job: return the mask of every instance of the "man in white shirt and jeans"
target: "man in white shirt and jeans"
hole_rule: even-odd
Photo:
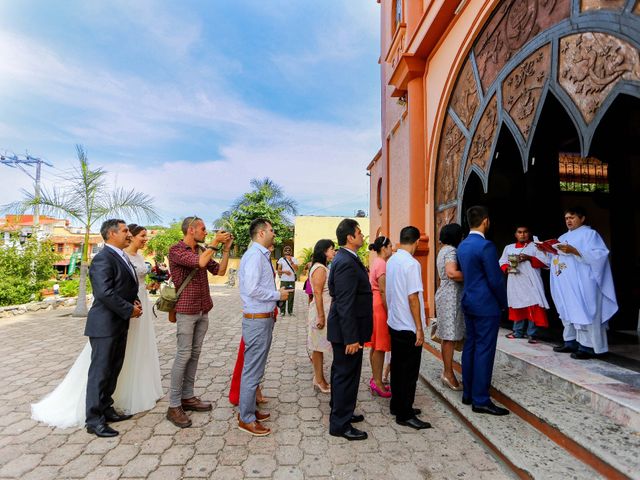
[[[396,253],[388,260],[386,270],[386,294],[388,309],[388,324],[391,340],[391,386],[392,396],[390,406],[391,414],[396,416],[396,423],[416,429],[432,428],[430,424],[415,417],[421,412],[413,407],[424,339],[424,329],[425,315],[420,264],[413,256],[418,246],[420,233],[416,227],[408,226],[400,231],[400,244]]]
[[[283,318],[288,311],[289,316],[294,316],[293,310],[294,302],[295,283],[297,279],[298,262],[292,255],[292,250],[290,246],[285,246],[283,250],[283,256],[277,261],[277,272],[281,280],[281,287],[292,290],[285,305],[280,313]]]

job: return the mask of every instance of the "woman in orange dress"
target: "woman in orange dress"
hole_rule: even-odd
[[[386,262],[393,252],[390,239],[384,236],[380,236],[369,246],[369,250],[376,251],[376,256],[370,264],[369,277],[373,294],[373,331],[371,341],[366,344],[370,349],[370,360],[373,376],[370,381],[371,392],[385,398],[391,397],[391,393],[388,388],[384,386],[382,376],[383,372],[385,352],[389,352],[391,348],[390,337],[387,322],[387,309],[385,291],[386,269]]]

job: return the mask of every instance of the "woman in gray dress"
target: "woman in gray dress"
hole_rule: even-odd
[[[441,347],[444,369],[441,379],[443,385],[454,390],[462,390],[462,387],[456,378],[452,367],[455,342],[463,340],[465,332],[464,318],[461,305],[463,275],[458,266],[456,249],[462,239],[462,228],[459,224],[453,223],[442,227],[439,238],[442,245],[437,257],[437,268],[440,281],[440,285],[435,296],[435,300],[437,319],[437,336],[442,340]]]

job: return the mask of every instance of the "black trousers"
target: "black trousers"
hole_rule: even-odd
[[[396,413],[396,419],[400,421],[405,421],[414,417],[413,408],[422,352],[422,346],[415,346],[416,336],[415,332],[404,330],[400,331],[389,328],[391,340],[391,389],[392,395],[390,403],[390,410]]]
[[[345,345],[341,343],[332,343],[333,351],[333,362],[331,368],[331,409],[329,426],[331,434],[340,434],[347,430],[350,426],[350,421],[355,409],[361,373],[363,350],[359,349],[357,353],[350,355],[345,354]]]
[[[116,388],[117,380],[123,364],[127,339],[127,330],[123,334],[107,337],[89,337],[92,350],[88,377],[86,401],[86,425],[94,427],[105,422],[105,412],[112,408],[113,402],[112,396]]]

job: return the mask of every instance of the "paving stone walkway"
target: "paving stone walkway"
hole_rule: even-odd
[[[136,478],[161,479],[198,478],[231,479],[262,477],[278,479],[365,478],[388,479],[503,479],[512,477],[433,395],[419,383],[416,404],[435,428],[418,432],[396,425],[388,413],[388,400],[370,396],[367,387],[370,370],[365,360],[357,410],[367,418],[360,426],[370,434],[368,441],[351,442],[328,435],[329,397],[314,391],[311,384],[312,370],[306,351],[306,299],[299,292],[296,300],[297,316],[280,319],[276,324],[273,343],[263,385],[272,420],[269,424],[274,431],[269,437],[255,438],[238,430],[234,410],[226,398],[240,336],[240,301],[237,288],[215,287],[213,291],[215,305],[201,358],[196,386],[198,394],[215,405],[212,412],[191,414],[194,427],[180,430],[164,419],[167,403],[164,397],[154,409],[117,425],[121,435],[112,439],[100,439],[80,429],[54,429],[30,420],[30,404],[52,390],[64,376],[87,341],[83,334],[84,320],[70,317],[71,309],[42,312],[0,321],[0,479],[11,478],[43,480],[73,478],[100,479]],[[163,315],[155,322],[164,387],[166,392],[175,348],[175,328]]]

